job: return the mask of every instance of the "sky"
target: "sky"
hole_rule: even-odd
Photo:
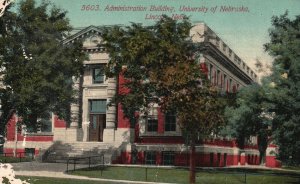
[[[294,19],[296,15],[300,15],[300,0],[49,0],[54,4],[60,8],[67,10],[71,25],[74,27],[85,27],[91,25],[99,26],[104,25],[112,25],[119,24],[128,25],[132,22],[137,22],[146,25],[154,24],[156,20],[149,19],[149,17],[157,16],[164,14],[171,16],[175,14],[179,15],[183,14],[190,17],[191,22],[205,22],[233,51],[253,69],[256,59],[258,59],[265,63],[270,63],[273,59],[265,52],[262,45],[269,42],[268,30],[271,26],[271,20],[272,16],[278,16],[284,14],[287,9],[290,18]],[[144,8],[143,11],[107,11],[110,6],[130,6]],[[243,11],[235,12],[234,11],[228,12],[221,11],[225,7],[233,7],[242,8]],[[199,12],[181,11],[183,7],[187,8],[198,8]],[[168,8],[169,11],[162,11]],[[155,7],[157,11],[153,11]],[[15,0],[17,3],[19,0]]]

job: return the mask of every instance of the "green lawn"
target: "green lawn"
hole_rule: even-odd
[[[300,171],[300,166],[283,166],[282,168],[291,170]]]
[[[40,177],[22,176],[17,176],[17,178],[22,180],[22,181],[26,180],[28,183],[33,184],[104,184],[109,182],[91,181],[87,180],[71,179],[58,178],[46,177]]]
[[[189,170],[183,169],[157,168],[150,168],[124,167],[115,167],[107,167],[103,169],[101,167],[89,169],[84,169],[70,172],[70,174],[92,177],[93,178],[99,178],[118,179],[123,180],[146,181],[158,182],[181,183],[188,183]],[[245,171],[246,173],[246,182],[250,184],[270,184],[268,183],[277,184],[293,184],[300,183],[300,174],[294,173],[290,173],[274,171],[254,170],[233,169],[213,170],[210,169],[206,170],[201,170],[197,172],[197,183],[214,184],[220,183],[237,184],[245,183]]]

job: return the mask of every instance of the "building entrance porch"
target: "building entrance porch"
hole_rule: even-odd
[[[104,114],[90,114],[90,118],[89,135],[89,141],[94,142],[103,142],[103,134],[104,130],[106,127],[106,115]]]

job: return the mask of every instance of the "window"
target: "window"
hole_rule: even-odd
[[[93,84],[100,84],[104,83],[104,65],[99,65],[97,66],[92,69],[93,71],[92,70],[93,74]]]
[[[163,152],[163,165],[174,165],[175,161],[174,163],[175,157],[175,156],[174,152]]]
[[[40,124],[40,128],[41,132],[52,132],[52,122],[50,118],[46,119],[45,117],[45,119],[41,119]]]
[[[35,154],[35,148],[25,148],[25,156],[27,157],[31,157],[32,159]]]
[[[225,86],[227,91],[227,85],[226,87],[227,83],[227,77],[224,73],[224,80],[223,84],[222,89],[225,89]]]
[[[221,80],[220,70],[217,70],[217,80],[216,84],[219,85],[221,84],[220,80]]]
[[[214,153],[210,153],[210,166],[213,166],[214,164]]]
[[[211,80],[212,82],[213,72],[213,65],[210,64],[209,75],[209,80]]]
[[[23,125],[18,127],[18,132],[23,134],[26,133],[35,133],[48,132],[52,132],[52,113],[46,113],[42,116],[44,117],[39,117],[36,124],[31,124]]]
[[[106,111],[107,105],[106,100],[90,100],[90,113],[102,114],[106,113]]]
[[[176,115],[173,113],[167,113],[165,117],[165,131],[176,131]]]
[[[151,165],[155,165],[156,163],[156,152],[152,151],[146,151],[145,154],[145,164]]]
[[[233,87],[232,83],[232,79],[230,79],[229,82],[229,90],[231,90],[232,93],[232,85]],[[227,91],[229,92],[231,91]]]
[[[217,153],[217,166],[220,166],[221,157],[221,153]]]
[[[150,107],[149,112],[147,119],[147,131],[150,132],[157,132],[158,130],[158,116],[157,107]]]
[[[158,130],[158,120],[156,119],[149,119],[148,117],[147,131],[150,132],[157,132]]]

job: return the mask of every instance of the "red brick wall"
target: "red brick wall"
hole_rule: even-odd
[[[201,167],[224,167],[225,165],[225,160],[224,153],[220,153],[220,160],[218,160],[218,155],[217,153],[213,153],[213,162],[211,166],[210,153],[197,153],[195,154],[196,166]],[[175,152],[175,159],[174,157],[175,166],[188,166],[189,164],[189,152]],[[119,158],[112,163],[126,164],[130,164],[131,162],[131,153],[129,152],[122,152]],[[235,155],[227,154],[226,161],[226,166],[237,165],[238,165],[239,159],[239,155]],[[144,151],[139,151],[141,152],[138,152],[137,164],[144,164],[145,162]],[[162,152],[157,151],[156,154],[156,164],[158,165],[162,165],[163,163]],[[240,160],[241,160],[241,165],[245,165],[247,157],[243,156],[242,156]],[[252,164],[254,165],[258,165],[260,163],[256,161],[255,160],[253,156],[253,160]],[[274,165],[278,166],[278,163],[274,164]],[[272,165],[268,165],[268,167],[271,167]],[[258,159],[259,161],[259,157],[255,157]]]
[[[7,141],[14,141],[15,137],[15,130],[16,124],[15,119],[16,121],[15,116],[14,114],[11,119],[9,121],[6,126],[7,130],[7,134],[6,135]]]
[[[7,157],[11,157],[15,155],[13,155],[14,149],[12,148],[4,148],[4,150],[3,150]],[[19,147],[16,151],[16,156],[19,157],[24,157],[25,155],[25,149],[19,149]]]
[[[124,117],[124,114],[120,103],[118,106],[118,128],[130,128],[130,123],[129,119]]]
[[[276,156],[266,156],[266,166],[268,167],[277,168],[282,166],[282,164],[278,159],[277,161]]]
[[[65,121],[60,119],[56,116],[54,118],[54,127],[57,128],[66,128],[67,126],[66,127],[66,122]]]

